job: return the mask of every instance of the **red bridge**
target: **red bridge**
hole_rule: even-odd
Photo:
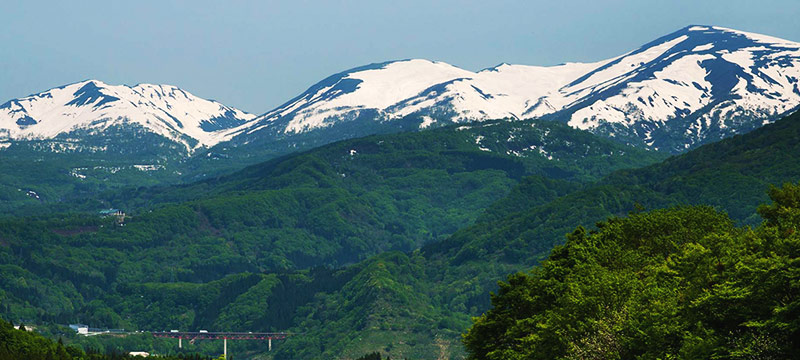
[[[207,331],[191,332],[172,331],[168,332],[152,332],[153,337],[166,338],[175,338],[179,339],[179,348],[182,348],[182,339],[189,339],[191,344],[196,340],[214,340],[223,339],[223,344],[225,357],[227,358],[227,340],[267,340],[270,352],[272,347],[272,340],[282,340],[294,334],[280,332],[276,333],[239,332],[205,332]]]

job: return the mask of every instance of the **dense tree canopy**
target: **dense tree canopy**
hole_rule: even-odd
[[[765,222],[757,228],[735,228],[726,215],[706,206],[681,207],[636,214],[624,219],[614,218],[597,225],[597,230],[589,232],[580,227],[568,236],[566,244],[555,248],[547,260],[528,274],[518,273],[510,276],[492,297],[492,308],[476,320],[463,339],[471,359],[618,359],[719,358],[740,359],[763,358],[788,358],[800,354],[800,233],[800,185],[787,185],[769,192],[774,203],[758,208]]]
[[[290,273],[321,266],[339,267],[385,251],[411,251],[424,244],[444,238],[473,221],[491,203],[507,194],[520,179],[543,190],[534,201],[543,203],[580,188],[582,182],[593,180],[614,170],[652,163],[662,156],[627,147],[557,123],[537,121],[504,122],[500,121],[422,132],[375,136],[345,141],[246,168],[233,174],[188,185],[133,189],[109,194],[80,204],[93,210],[88,213],[65,213],[56,208],[37,216],[0,217],[0,313],[9,318],[65,322],[80,321],[100,326],[146,329],[157,327],[187,327],[249,328],[258,319],[242,320],[252,309],[240,304],[251,298],[263,303],[276,282],[291,288],[293,281],[258,281],[256,273]],[[96,210],[102,204],[113,204],[129,213],[122,227],[110,218],[101,219]],[[218,294],[233,291],[243,298],[221,298]]]

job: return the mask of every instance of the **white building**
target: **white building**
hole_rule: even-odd
[[[69,327],[74,330],[79,334],[83,335],[87,335],[88,333],[88,329],[89,329],[88,325],[82,324],[70,324]]]

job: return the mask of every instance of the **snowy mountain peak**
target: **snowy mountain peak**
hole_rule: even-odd
[[[797,49],[798,43],[775,37],[727,28],[718,26],[698,25],[689,25],[674,34],[685,34],[689,36],[702,35],[707,36],[709,35],[735,37],[744,37],[754,42],[766,44],[772,46],[784,46]]]
[[[98,80],[85,80],[21,98],[11,100],[0,106],[0,139],[14,140],[27,139],[47,139],[78,130],[99,130],[118,125],[135,125],[185,145],[189,151],[204,146],[211,146],[226,139],[225,130],[244,124],[255,116],[217,102],[199,98],[175,86],[167,85],[140,84],[132,87],[123,85],[110,85]]]
[[[555,66],[528,66],[503,63],[477,72],[462,69],[442,62],[414,59],[367,65],[334,75],[311,87],[304,93],[233,132],[251,140],[262,131],[286,136],[334,127],[341,123],[361,122],[363,128],[374,128],[370,123],[388,127],[395,120],[417,117],[421,128],[437,124],[497,118],[525,118],[547,116],[563,120],[573,126],[649,147],[678,151],[758,127],[800,106],[800,44],[786,40],[714,26],[690,25],[618,57],[593,63],[567,63]]]
[[[147,84],[131,86],[105,84],[97,80],[87,80],[0,104],[0,139],[49,139],[82,129],[100,133],[107,127],[133,125],[182,144],[190,151],[230,140],[233,145],[270,142],[315,132],[314,140],[300,142],[303,147],[377,132],[426,128],[467,121],[503,118],[516,119],[546,117],[632,144],[677,152],[754,129],[800,107],[800,43],[716,26],[690,25],[617,57],[592,63],[566,63],[554,66],[534,66],[503,63],[475,72],[441,62],[422,59],[409,59],[365,65],[329,76],[293,99],[258,117],[210,100],[201,99],[175,86]]]
[[[569,117],[569,125],[613,136],[642,139],[647,146],[677,151],[738,133],[748,131],[797,108],[800,103],[800,92],[797,88],[797,80],[800,76],[800,44],[776,38],[718,27],[693,25],[656,40],[609,62],[574,81],[560,91],[573,100],[564,111]]]

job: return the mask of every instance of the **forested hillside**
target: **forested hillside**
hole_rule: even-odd
[[[530,156],[517,156],[507,140],[516,123],[490,123],[470,128],[447,128],[426,132],[371,137],[342,142],[245,169],[239,173],[185,186],[147,189],[105,195],[106,201],[137,209],[123,227],[95,216],[75,215],[4,220],[2,256],[4,269],[3,312],[8,316],[63,322],[77,320],[117,327],[237,330],[287,330],[303,334],[280,344],[272,355],[275,359],[314,358],[354,358],[377,350],[397,358],[461,357],[460,335],[471,325],[471,318],[490,308],[489,294],[506,275],[532,268],[579,223],[588,226],[611,217],[680,204],[711,204],[731,213],[734,223],[758,223],[754,208],[765,201],[766,184],[800,179],[800,165],[789,160],[800,157],[798,114],[751,133],[709,145],[650,167],[605,174],[632,161],[651,162],[652,153],[632,153],[618,146],[593,154],[595,138],[565,140],[563,153],[554,144],[522,143]],[[564,139],[542,135],[569,129],[533,121],[528,134],[514,139]],[[732,188],[720,189],[721,176],[740,172]]]
[[[181,149],[179,145],[165,146],[161,137],[136,128],[124,130],[114,126],[104,129],[102,138],[85,138],[78,140],[74,137],[64,136],[46,140],[31,140],[12,144],[2,150],[0,165],[0,210],[4,214],[25,215],[74,210],[80,201],[89,197],[94,197],[99,193],[127,187],[143,187],[179,183],[182,179],[180,168]]]
[[[800,163],[787,160],[800,157],[800,145],[797,141],[800,117],[796,114],[755,132],[706,146],[645,169],[617,172],[596,184],[540,205],[525,198],[537,199],[540,187],[537,183],[524,181],[505,198],[495,203],[473,225],[457,232],[446,240],[425,245],[420,252],[376,257],[370,260],[377,267],[395,270],[375,275],[380,280],[365,284],[355,281],[344,288],[360,288],[362,292],[338,292],[327,296],[304,309],[319,309],[302,315],[301,328],[320,335],[294,339],[281,348],[280,357],[288,359],[296,352],[332,355],[355,347],[384,346],[395,354],[438,354],[449,344],[450,354],[458,354],[458,329],[466,330],[472,316],[478,315],[490,306],[488,292],[497,289],[496,282],[508,274],[529,269],[547,256],[552,247],[564,241],[564,234],[571,233],[577,224],[584,224],[591,229],[596,222],[645,210],[684,204],[714,204],[718,210],[738,214],[730,224],[756,223],[755,207],[768,201],[766,182],[759,175],[781,166],[781,175],[769,178],[774,184],[800,180]],[[741,174],[735,189],[747,189],[752,196],[739,196],[734,192],[722,198],[717,186],[722,179],[698,181],[709,174],[729,173],[746,164],[748,171]],[[672,182],[672,189],[681,189],[681,180],[687,184],[685,189],[702,195],[691,197],[679,191],[660,192],[664,184],[656,180],[634,186],[612,183],[620,178],[632,179],[638,173],[658,173],[662,166],[661,177]],[[337,314],[338,307],[322,306],[345,301],[361,304],[358,317]],[[696,177],[678,172],[672,177],[665,166],[681,169],[703,167]],[[351,340],[345,335],[335,336],[335,329],[358,328],[359,339]],[[426,324],[410,331],[405,322]],[[715,159],[703,163],[696,159]],[[386,344],[389,339],[403,339]]]
[[[708,204],[728,213],[734,221],[740,224],[756,224],[761,221],[755,210],[758,205],[768,200],[766,193],[770,186],[800,180],[800,164],[796,160],[800,155],[800,113],[796,113],[777,122],[747,134],[724,140],[644,168],[618,171],[592,185],[544,204],[526,200],[536,200],[538,186],[522,181],[509,197],[495,203],[474,225],[457,232],[447,240],[429,245],[423,250],[430,253],[447,252],[454,256],[471,251],[482,251],[525,262],[534,261],[545,254],[578,224],[590,225],[611,216],[620,216],[632,211],[661,208],[684,204]]]
[[[756,228],[736,228],[726,215],[706,206],[680,207],[631,215],[628,219],[614,218],[597,224],[595,232],[579,227],[570,234],[565,245],[556,247],[547,259],[529,273],[518,273],[509,277],[492,298],[492,308],[476,320],[464,339],[470,359],[581,359],[592,358],[615,359],[781,359],[796,358],[800,352],[800,231],[800,184],[771,189],[772,204],[761,206],[759,212],[766,222]]]
[[[41,212],[37,216],[0,218],[3,316],[10,318],[64,323],[79,321],[99,326],[140,329],[213,327],[220,330],[274,330],[292,326],[292,319],[277,321],[265,315],[288,317],[298,304],[310,300],[318,291],[334,291],[359,271],[359,267],[348,268],[341,277],[335,270],[305,270],[323,266],[337,268],[385,251],[397,250],[405,252],[444,238],[470,223],[492,202],[505,196],[520,179],[538,184],[545,190],[536,196],[543,203],[570,192],[617,169],[645,165],[661,159],[660,154],[627,147],[557,123],[535,121],[515,122],[497,121],[415,133],[375,136],[341,142],[254,166],[234,174],[189,185],[130,189],[76,202],[77,208],[94,209],[87,213]],[[96,210],[112,206],[128,212],[121,224],[115,217],[100,217]],[[307,295],[292,297],[290,304],[269,298],[287,288]],[[264,313],[260,304],[270,301],[275,308],[288,310]]]
[[[456,357],[460,355],[459,334],[468,328],[471,315],[478,315],[490,306],[488,292],[496,289],[496,282],[508,274],[527,269],[536,264],[578,224],[592,225],[613,216],[684,203],[720,203],[716,198],[697,197],[687,200],[687,194],[659,192],[659,181],[637,186],[612,183],[624,175],[616,173],[596,184],[547,202],[538,202],[544,188],[536,181],[526,180],[481,215],[475,225],[465,228],[443,241],[431,243],[418,252],[385,254],[370,259],[352,269],[365,269],[336,291],[317,293],[317,299],[296,309],[295,330],[307,331],[309,336],[291,339],[279,349],[276,358],[289,359],[298,354],[308,357],[350,355],[369,349],[381,349],[394,355],[422,358],[449,354]],[[712,151],[716,154],[706,156],[723,160],[707,163],[705,173],[715,174],[736,164],[750,163],[749,169],[756,175],[781,165],[784,178],[771,178],[772,182],[796,181],[800,176],[798,164],[784,161],[800,155],[800,145],[792,142],[800,124],[797,114],[757,132],[728,140],[720,144],[703,147],[686,155],[672,158],[663,164],[681,164],[678,168],[703,166],[694,159],[707,158],[701,152]],[[767,185],[762,179],[745,173],[739,187],[760,189],[755,201],[744,197],[741,201],[721,203],[735,210],[751,209],[752,214],[738,217],[738,221],[752,221],[757,204],[767,202]],[[703,194],[716,194],[717,181],[698,181],[690,176],[664,174],[664,178],[673,180],[677,189],[680,179],[706,190]],[[650,172],[659,165],[635,171]],[[726,148],[727,159],[719,151],[720,147]]]

